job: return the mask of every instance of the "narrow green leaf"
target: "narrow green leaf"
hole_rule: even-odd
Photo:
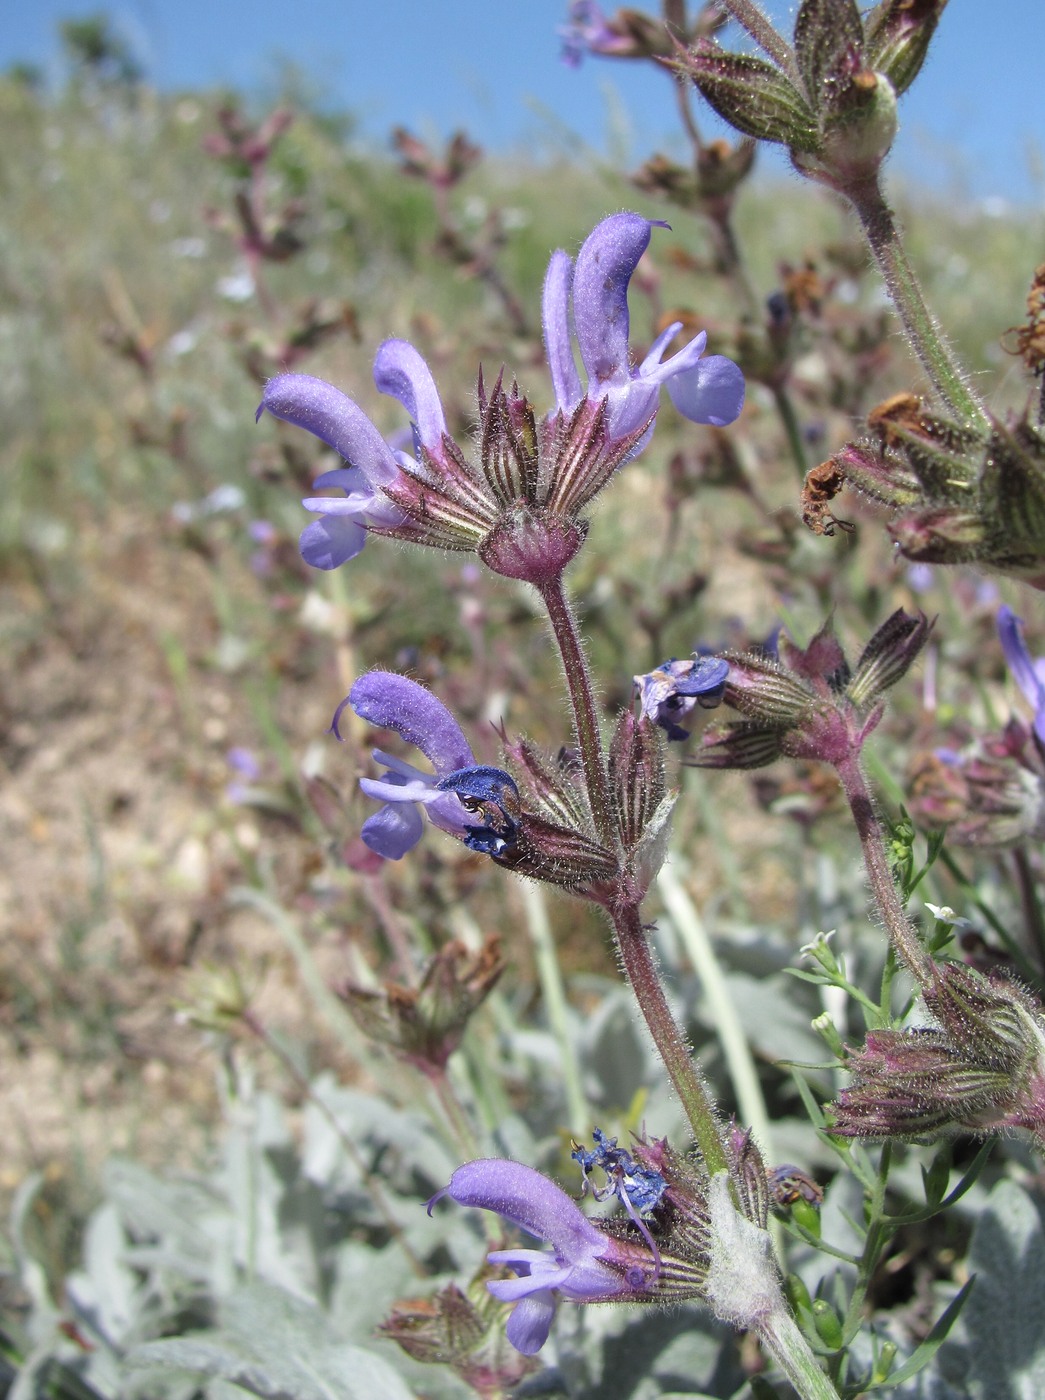
[[[969,1279],[945,1310],[928,1335],[902,1366],[889,1374],[888,1379],[882,1382],[873,1383],[867,1388],[868,1392],[898,1386],[915,1375],[931,1361],[953,1327],[976,1281],[974,1277]]]

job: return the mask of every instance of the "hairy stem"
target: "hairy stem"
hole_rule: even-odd
[[[883,195],[877,176],[842,190],[856,211],[891,298],[904,325],[909,342],[922,364],[937,394],[952,411],[972,425],[987,422],[983,406],[971,389],[945,341],[939,326],[924,300],[919,282],[907,258],[893,213]]]
[[[666,908],[712,1008],[715,1028],[730,1076],[743,1123],[751,1130],[766,1160],[774,1160],[771,1126],[754,1059],[710,937],[698,910],[672,864],[665,864],[658,874],[657,883]]]
[[[898,957],[920,986],[927,987],[932,983],[932,964],[904,910],[888,861],[884,836],[873,802],[857,757],[853,755],[840,762],[836,768],[852,812],[874,900]]]
[[[565,593],[561,576],[539,587],[547,611],[561,658],[574,718],[576,736],[590,806],[598,837],[608,850],[617,850],[619,846],[618,825],[611,798],[608,774],[591,676],[573,610]]]
[[[622,960],[647,1026],[689,1120],[709,1175],[729,1169],[720,1120],[683,1036],[666,1001],[637,904],[627,902],[610,911]]]
[[[838,1400],[838,1392],[818,1363],[801,1331],[783,1305],[760,1324],[757,1330],[764,1347],[775,1359],[802,1400]]]
[[[607,848],[618,853],[621,862],[616,901],[609,905],[621,958],[646,1024],[692,1127],[709,1174],[728,1169],[728,1159],[718,1115],[667,1002],[641,920],[638,901],[626,894],[627,877],[621,849],[618,821],[613,806],[591,678],[574,614],[564,591],[560,577],[539,587],[562,659],[591,810],[598,835]]]

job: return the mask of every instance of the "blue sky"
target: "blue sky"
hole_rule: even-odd
[[[423,134],[445,135],[461,125],[487,148],[540,153],[585,145],[605,155],[614,140],[632,165],[678,138],[670,80],[637,64],[591,59],[577,72],[560,63],[555,28],[563,22],[567,0],[297,0],[293,13],[285,0],[111,0],[36,0],[30,5],[7,0],[0,36],[0,69],[15,60],[30,60],[58,74],[57,21],[106,8],[145,64],[149,79],[163,90],[225,84],[253,92],[272,85],[280,54],[308,71],[330,105],[350,108],[358,117],[360,136],[380,145],[393,125],[405,124]],[[913,182],[949,192],[1045,205],[1045,3],[1034,0],[950,0],[924,71],[903,101],[894,168]],[[765,6],[790,31],[789,5],[772,0]]]

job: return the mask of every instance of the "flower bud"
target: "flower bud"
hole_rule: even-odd
[[[847,696],[857,706],[866,706],[875,702],[904,676],[927,642],[933,623],[923,614],[910,615],[900,608],[890,616],[869,641],[857,664],[856,671],[846,689]]]
[[[525,1376],[537,1368],[534,1360],[506,1344],[499,1325],[499,1306],[483,1289],[481,1293],[471,1290],[480,1299],[478,1304],[451,1282],[431,1298],[405,1299],[395,1303],[389,1316],[378,1328],[380,1334],[398,1345],[417,1362],[449,1365],[470,1388],[480,1395],[499,1395],[511,1392]]]
[[[865,41],[868,62],[876,71],[885,75],[898,96],[905,93],[920,70],[936,27],[947,0],[885,0],[867,16]]]
[[[708,102],[727,122],[749,137],[786,145],[793,149],[815,151],[818,140],[816,116],[804,95],[774,64],[750,55],[725,52],[712,39],[701,39],[691,51],[681,53],[673,65],[680,74],[690,77]]]
[[[610,780],[624,846],[630,849],[638,843],[665,796],[664,745],[658,727],[645,717],[636,718],[629,710],[621,714],[610,745],[609,758]]]
[[[779,36],[766,47],[772,59],[725,52],[705,37],[688,51],[681,49],[672,66],[692,79],[708,102],[729,123],[747,136],[786,145],[799,172],[846,193],[873,181],[894,140],[897,128],[896,100],[917,75],[945,0],[884,0],[864,18],[855,0],[804,0],[798,9],[791,52]]]

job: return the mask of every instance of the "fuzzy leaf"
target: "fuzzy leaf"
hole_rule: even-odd
[[[1001,1181],[995,1187],[974,1232],[969,1259],[970,1269],[976,1273],[976,1286],[961,1318],[960,1337],[965,1346],[945,1346],[940,1359],[945,1378],[964,1379],[971,1400],[1039,1400],[1045,1392],[1045,1355],[1040,1342],[1045,1330],[1045,1232],[1040,1211],[1031,1195],[1013,1181]]]

